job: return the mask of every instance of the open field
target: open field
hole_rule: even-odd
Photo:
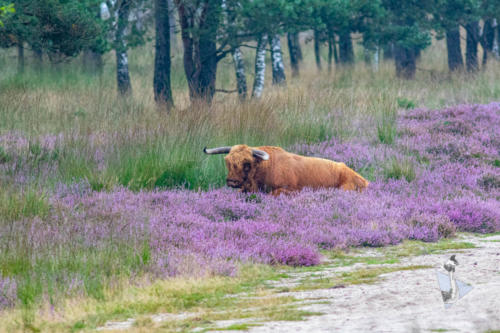
[[[74,63],[40,73],[28,71],[24,76],[13,75],[9,52],[1,54],[0,109],[0,290],[0,330],[74,330],[95,328],[110,320],[157,313],[240,306],[222,299],[224,295],[247,291],[266,294],[260,282],[281,277],[278,265],[309,266],[320,264],[325,252],[360,246],[376,247],[397,244],[407,239],[433,242],[461,231],[488,233],[500,231],[500,103],[500,65],[492,60],[485,70],[472,77],[460,74],[450,76],[445,72],[443,59],[432,57],[443,46],[439,43],[423,54],[417,80],[409,82],[394,79],[393,64],[383,63],[376,74],[363,64],[319,75],[307,60],[298,79],[289,79],[287,88],[269,88],[261,100],[240,104],[234,95],[218,95],[213,106],[189,106],[179,56],[174,59],[173,79],[176,108],[169,114],[158,112],[152,100],[152,48],[134,50],[130,60],[134,94],[129,100],[117,100],[112,65],[107,66],[101,77],[79,71]],[[261,194],[243,195],[224,188],[225,169],[222,157],[202,155],[202,147],[237,144],[280,145],[293,152],[343,161],[373,183],[364,193],[325,190],[275,198]],[[292,306],[292,299],[280,299],[261,315],[267,319],[298,318],[311,314]],[[218,86],[231,90],[235,84],[229,59],[218,72]],[[258,306],[250,301],[245,307]],[[280,307],[291,305],[286,312]]]

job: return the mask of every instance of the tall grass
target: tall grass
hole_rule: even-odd
[[[441,48],[440,43],[423,55],[421,66],[427,66],[434,71],[432,75],[427,71],[418,72],[416,81],[401,81],[394,78],[393,63],[383,63],[376,74],[363,64],[350,68],[338,68],[331,75],[317,73],[308,53],[299,78],[289,79],[287,88],[270,87],[271,78],[267,76],[267,86],[263,99],[240,104],[234,95],[218,94],[212,106],[190,105],[179,53],[174,57],[173,76],[176,108],[169,114],[157,110],[152,97],[152,51],[150,46],[131,52],[131,74],[133,81],[133,98],[123,100],[116,96],[113,59],[107,57],[104,72],[101,76],[87,73],[79,68],[78,59],[55,70],[49,68],[41,72],[27,70],[24,75],[15,75],[7,68],[2,75],[0,98],[0,133],[16,133],[30,142],[39,142],[56,135],[61,138],[55,143],[57,172],[50,174],[44,182],[50,184],[88,179],[94,189],[108,189],[120,184],[134,189],[183,186],[195,189],[223,185],[224,167],[221,156],[203,156],[202,147],[246,143],[252,145],[278,145],[286,147],[299,142],[315,142],[334,137],[344,140],[362,136],[391,145],[396,134],[396,112],[398,108],[416,105],[434,107],[467,102],[484,102],[500,96],[500,85],[495,78],[500,72],[497,62],[491,61],[488,69],[471,78],[460,75],[448,75],[441,58],[431,56]],[[217,84],[220,88],[231,89],[235,85],[231,61],[225,59],[219,67]],[[252,52],[246,52],[249,74],[252,67]],[[4,160],[9,154],[3,146],[0,159]],[[2,62],[13,61],[4,54]]]
[[[418,106],[436,107],[467,102],[485,102],[500,96],[500,84],[496,79],[500,71],[497,63],[493,59],[486,70],[473,77],[450,75],[446,72],[445,59],[434,55],[444,53],[443,45],[440,41],[424,53],[420,66],[427,70],[417,72],[417,80],[403,81],[394,79],[393,63],[382,63],[377,74],[362,63],[350,68],[336,68],[332,74],[318,73],[313,64],[310,47],[305,48],[306,56],[299,79],[289,79],[287,88],[271,88],[269,72],[263,99],[240,104],[235,95],[218,94],[212,106],[189,104],[180,51],[176,52],[173,61],[172,77],[176,108],[169,114],[157,110],[152,98],[152,71],[153,51],[150,45],[130,52],[131,74],[133,82],[133,97],[123,100],[117,96],[112,55],[107,56],[103,75],[98,76],[84,71],[79,66],[78,60],[39,72],[28,69],[24,75],[13,74],[11,54],[4,52],[0,57],[0,63],[4,63],[0,94],[0,133],[17,133],[31,142],[37,142],[51,135],[58,135],[62,138],[56,142],[57,173],[50,174],[44,182],[51,184],[87,179],[96,190],[109,189],[117,185],[127,186],[133,189],[182,186],[194,189],[223,185],[224,167],[220,156],[207,157],[202,154],[202,147],[246,143],[252,145],[278,145],[286,147],[299,142],[317,142],[333,137],[343,140],[363,136],[391,145],[396,135],[396,109]],[[225,89],[232,89],[235,85],[231,60],[227,59],[220,62],[217,85]],[[253,53],[250,49],[246,54],[248,80],[252,79]],[[0,152],[0,161],[10,156],[4,146]]]
[[[173,61],[172,78],[176,108],[169,113],[159,111],[154,103],[152,91],[153,49],[150,45],[130,52],[130,65],[133,88],[133,96],[124,100],[117,96],[112,54],[107,56],[103,74],[99,76],[82,71],[77,59],[56,69],[47,68],[40,72],[29,69],[22,75],[16,75],[11,50],[0,52],[0,223],[8,224],[12,239],[0,245],[0,276],[17,276],[17,292],[21,302],[27,309],[43,301],[45,297],[57,299],[63,296],[75,296],[72,291],[85,289],[85,294],[101,300],[111,281],[147,271],[151,253],[147,242],[133,244],[112,239],[101,248],[67,245],[62,249],[44,249],[47,255],[33,256],[28,235],[15,230],[31,230],[32,224],[38,223],[38,231],[59,224],[61,220],[52,220],[50,212],[57,208],[47,194],[61,183],[72,184],[85,180],[93,190],[105,191],[121,185],[136,191],[147,189],[184,187],[192,189],[203,189],[223,185],[226,171],[222,156],[203,155],[203,147],[236,144],[294,146],[299,143],[313,143],[335,138],[337,142],[345,142],[355,138],[381,144],[385,148],[392,146],[398,134],[396,120],[399,109],[417,107],[436,108],[454,104],[487,102],[500,97],[500,65],[492,59],[487,68],[472,78],[463,74],[448,75],[445,62],[443,45],[440,41],[424,53],[420,65],[425,71],[419,71],[414,81],[396,80],[392,63],[381,63],[378,73],[361,63],[349,68],[337,68],[330,74],[316,71],[311,46],[304,47],[305,58],[299,79],[288,76],[287,87],[271,87],[270,72],[266,78],[266,89],[262,98],[240,103],[236,95],[218,94],[212,105],[192,105],[189,101],[180,52],[176,52]],[[412,158],[385,161],[383,172],[386,178],[414,180],[417,171]],[[219,64],[217,87],[230,90],[235,86],[232,63],[227,59]],[[481,187],[498,189],[498,178],[482,179]],[[247,73],[253,73],[253,51],[246,50]],[[361,172],[373,181],[374,166],[368,163]],[[91,222],[112,228],[109,218],[104,216]],[[70,279],[76,289],[62,289],[69,284],[65,279]],[[67,217],[64,211],[53,216]],[[493,166],[500,166],[500,161],[494,159]]]

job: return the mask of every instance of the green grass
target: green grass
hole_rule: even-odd
[[[398,97],[397,99],[397,103],[400,108],[408,109],[412,109],[416,107],[416,102],[412,100],[402,97]]]
[[[19,220],[23,218],[28,218],[35,217],[46,218],[49,214],[51,206],[45,193],[39,191],[33,188],[28,188],[21,190],[5,187],[0,192],[0,223],[5,223]]]
[[[363,252],[363,248],[353,248],[347,253],[341,250],[325,251],[325,255],[332,261],[331,265],[334,267],[350,266],[357,263],[361,263],[369,265],[394,264],[399,263],[401,258],[412,256],[441,253],[445,251],[475,248],[473,243],[447,239],[442,239],[437,242],[432,243],[428,242],[406,240],[397,245],[378,248],[370,248],[370,250],[375,251],[377,255],[371,256],[357,255],[361,252]]]
[[[220,331],[224,331],[241,330],[248,330],[252,327],[257,326],[253,324],[239,323],[241,324],[233,324],[229,326],[221,328],[220,327],[216,328],[216,330]]]
[[[396,122],[397,116],[396,112],[384,110],[378,121],[377,126],[377,136],[380,143],[386,144],[390,144],[394,143],[395,137],[396,139],[397,129]]]
[[[380,275],[399,271],[425,269],[432,268],[432,266],[426,265],[411,265],[407,266],[393,266],[373,267],[363,268],[352,271],[340,273],[340,275],[329,277],[323,277],[315,278],[307,277],[300,281],[299,285],[290,288],[290,291],[298,291],[334,288],[338,286],[343,286],[359,284],[371,284],[378,281]]]
[[[0,51],[0,86],[0,97],[3,102],[0,106],[0,135],[13,131],[24,136],[31,143],[26,152],[20,152],[20,156],[29,156],[28,166],[35,182],[42,186],[50,186],[61,181],[67,183],[87,179],[95,190],[107,190],[121,184],[135,190],[141,189],[182,187],[203,189],[224,184],[225,168],[221,157],[202,155],[202,147],[244,143],[255,145],[267,144],[288,147],[296,143],[313,143],[333,137],[341,140],[362,137],[390,145],[397,139],[396,110],[417,107],[440,107],[460,103],[486,102],[500,98],[499,66],[492,59],[486,70],[471,78],[461,74],[447,75],[444,44],[440,41],[423,53],[421,63],[435,74],[430,76],[427,71],[418,73],[416,80],[402,81],[394,78],[394,64],[381,63],[379,72],[374,73],[362,63],[347,69],[336,68],[334,75],[316,72],[311,48],[303,47],[305,59],[299,80],[288,77],[287,89],[267,86],[262,100],[241,104],[234,95],[218,94],[212,107],[189,104],[181,54],[173,54],[172,79],[176,108],[169,114],[159,113],[154,104],[151,90],[153,54],[151,45],[130,51],[130,66],[134,95],[124,101],[117,96],[112,53],[105,56],[106,65],[101,76],[82,71],[78,58],[53,70],[48,66],[40,72],[28,67],[23,75],[17,75],[12,64],[13,50]],[[232,61],[222,60],[218,69],[218,88],[233,90],[235,83]],[[402,177],[410,179],[414,176],[403,160],[399,166],[389,166],[387,177]],[[60,135],[64,137],[55,150],[42,148],[40,142],[45,135]],[[18,157],[3,146],[0,150],[0,164]],[[244,53],[248,74],[253,70],[253,50],[245,48]],[[45,176],[43,170],[48,165],[57,165],[57,172]],[[373,170],[359,170],[371,180]],[[265,82],[271,82],[269,72]],[[247,79],[251,87],[251,74]]]
[[[415,179],[416,175],[414,164],[415,163],[408,159],[401,160],[401,161],[393,158],[385,165],[383,169],[384,173],[384,177],[387,179],[404,179],[409,182],[413,181]]]

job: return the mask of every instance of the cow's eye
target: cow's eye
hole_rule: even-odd
[[[251,168],[251,164],[247,162],[248,163],[244,163],[243,168],[244,171],[249,171]]]

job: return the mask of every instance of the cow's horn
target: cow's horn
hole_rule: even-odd
[[[263,160],[268,160],[269,158],[269,154],[266,152],[261,150],[253,149],[252,150],[253,156],[258,157]]]
[[[229,153],[232,147],[228,146],[226,147],[220,147],[216,148],[208,149],[206,147],[203,149],[204,153],[209,154],[225,154]]]

